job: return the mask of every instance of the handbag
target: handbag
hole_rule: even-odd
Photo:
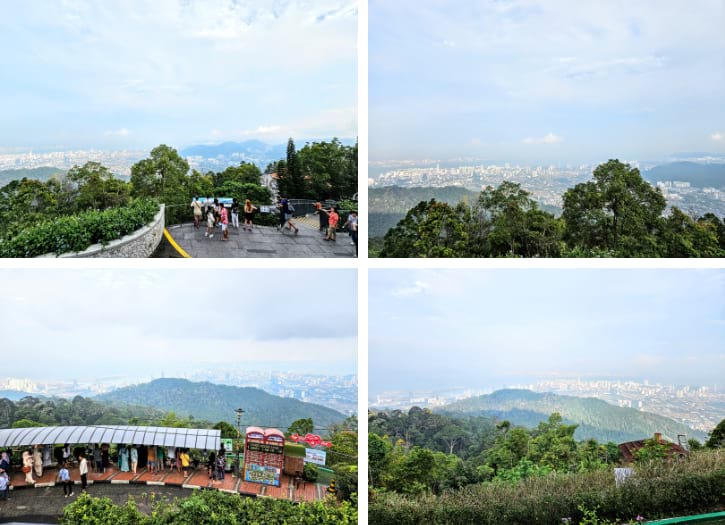
[[[23,466],[22,468],[22,472],[27,474],[27,473],[31,472],[31,467],[27,466]]]

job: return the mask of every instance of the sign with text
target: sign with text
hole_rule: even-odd
[[[258,465],[256,464],[248,464],[245,470],[245,481],[264,484],[278,487],[280,484],[280,477],[281,469],[275,467]]]
[[[305,463],[311,463],[319,465],[324,466],[326,461],[326,451],[307,448],[305,458]]]

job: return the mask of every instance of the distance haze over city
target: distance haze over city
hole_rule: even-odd
[[[123,150],[148,150],[162,143],[180,147],[201,143],[258,139],[268,143],[284,143],[288,137],[325,139],[357,136],[357,3],[353,0],[319,0],[312,5],[298,0],[241,2],[226,0],[198,2],[183,0],[93,2],[89,0],[27,2],[12,0],[3,2],[3,15],[0,19],[0,67],[5,73],[0,90],[0,153],[88,149]]]
[[[558,270],[371,270],[369,280],[369,396],[389,391],[435,391],[458,388],[493,390],[553,378],[626,379],[684,385],[707,385],[722,388],[725,365],[725,273],[721,270],[598,270],[580,269]]]
[[[449,3],[371,0],[369,7],[369,120],[371,161],[471,158],[527,164],[596,164],[611,158],[656,161],[680,152],[725,153],[725,32],[725,4],[718,0],[697,0],[690,2],[645,0],[641,2],[556,0],[549,2],[526,0]]]
[[[201,270],[5,270],[0,276],[4,299],[0,308],[0,327],[3,334],[3,347],[13,358],[4,361],[3,376],[43,381],[125,377],[128,382],[141,382],[153,377],[178,377],[212,369],[239,368],[241,363],[247,370],[282,370],[313,374],[338,375],[357,374],[357,273],[350,270]],[[335,283],[338,300],[335,322],[330,324],[328,316],[319,315],[316,300],[332,278]],[[289,301],[298,301],[305,308],[289,309]]]

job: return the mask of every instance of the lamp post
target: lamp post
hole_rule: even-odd
[[[237,468],[237,476],[241,477],[240,452],[241,442],[240,444],[241,436],[241,418],[244,411],[242,408],[238,408],[235,410],[237,417],[237,429],[238,433],[237,446],[236,462]]]

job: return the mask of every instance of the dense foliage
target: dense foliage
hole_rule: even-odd
[[[139,199],[127,206],[107,209],[102,211],[90,210],[71,216],[67,216],[35,222],[33,226],[23,229],[16,235],[5,240],[0,240],[0,257],[34,257],[51,253],[59,255],[71,252],[80,252],[95,244],[106,244],[133,232],[150,223],[159,211],[158,203],[150,199]]]
[[[398,224],[386,233],[381,251],[371,253],[383,257],[707,257],[725,256],[725,223],[713,214],[693,219],[674,206],[665,216],[666,201],[660,192],[642,179],[639,170],[617,160],[611,160],[595,168],[592,181],[578,184],[565,192],[563,212],[559,218],[541,208],[519,184],[505,181],[496,188],[489,187],[482,191],[474,203],[464,202],[450,204],[433,199],[421,202],[412,208]]]
[[[278,397],[253,387],[239,387],[169,378],[155,380],[144,384],[126,387],[98,396],[98,400],[151,406],[162,410],[214,421],[224,420],[236,425],[235,408],[242,406],[245,411],[242,422],[246,425],[256,425],[266,427],[288,428],[290,424],[301,417],[311,417],[317,425],[327,428],[330,424],[342,421],[344,417],[341,413],[326,407],[289,398]]]
[[[218,491],[197,491],[189,497],[168,503],[162,500],[157,500],[148,516],[139,511],[132,499],[124,506],[114,504],[109,498],[98,498],[83,494],[65,508],[61,523],[70,524],[85,523],[91,525],[153,525],[157,524],[196,525],[212,524],[219,525],[254,524],[304,525],[312,523],[323,525],[330,524],[357,525],[357,511],[354,505],[349,502],[338,503],[334,501],[295,504],[289,501],[270,498],[248,498],[238,495],[222,493]]]
[[[280,194],[291,198],[303,198],[317,200],[351,198],[358,190],[358,145],[350,146],[344,145],[336,138],[329,142],[316,142],[308,143],[298,151],[292,139],[288,140],[287,157],[268,168],[279,175],[278,186]]]
[[[721,489],[725,484],[725,454],[720,450],[708,450],[689,454],[689,459],[672,463],[656,462],[635,466],[635,475],[617,489],[611,469],[566,473],[552,472],[548,474],[530,477],[513,482],[493,482],[483,483],[440,494],[404,495],[387,492],[374,492],[369,507],[369,523],[378,525],[451,524],[513,525],[535,523],[556,525],[562,523],[590,523],[591,513],[595,508],[598,517],[620,522],[641,516],[652,519],[712,511],[722,508],[725,503],[725,495]]]

